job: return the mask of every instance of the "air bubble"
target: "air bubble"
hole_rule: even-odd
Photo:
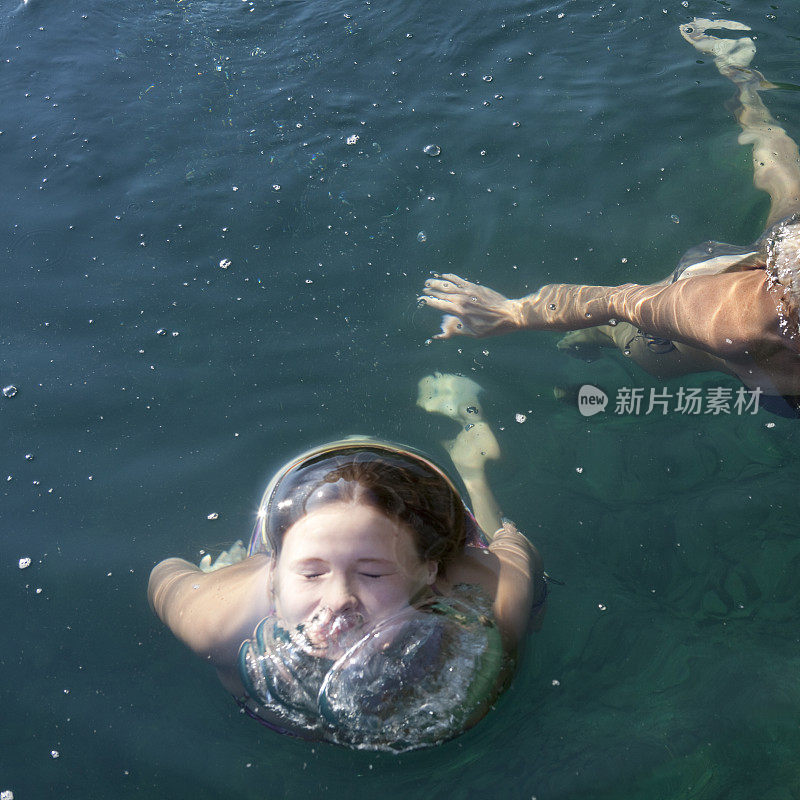
[[[18,392],[17,386],[12,385],[8,385],[2,389],[3,395],[7,398],[11,398],[15,396]]]
[[[230,259],[224,258],[219,262],[219,267],[223,269],[228,269],[231,265],[232,263]]]
[[[213,512],[209,514],[208,513],[207,518],[209,520],[215,520],[219,518],[219,514],[217,512]]]
[[[679,224],[680,222],[679,216],[675,214],[671,214],[670,217],[671,221],[676,224]]]
[[[477,414],[478,412],[478,408],[474,406],[469,406],[466,408],[466,412],[472,414]]]
[[[32,559],[29,557],[21,557],[18,562],[18,566],[20,570],[28,568],[32,564]]]
[[[416,238],[418,242],[423,243],[427,241],[427,234],[423,231],[419,231]]]
[[[491,82],[493,79],[492,75],[484,75],[483,77],[483,81],[486,82]]]
[[[429,144],[424,147],[423,152],[427,155],[431,157],[438,157],[441,153],[441,149],[439,145],[433,144]]]

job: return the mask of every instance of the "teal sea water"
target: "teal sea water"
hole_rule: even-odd
[[[759,236],[768,198],[751,187],[750,156],[725,105],[733,88],[678,35],[678,24],[712,13],[749,23],[757,33],[755,66],[787,88],[763,95],[772,112],[796,139],[800,134],[800,10],[790,0],[423,3],[416,0],[145,0],[1,0],[0,5],[0,120],[2,291],[0,295],[0,382],[10,397],[0,397],[0,609],[0,790],[25,798],[341,797],[786,799],[800,796],[798,423],[767,415],[613,414],[586,418],[553,396],[553,386],[593,383],[606,389],[657,386],[617,353],[587,365],[557,352],[555,333],[425,345],[438,321],[414,300],[429,271],[455,271],[516,296],[551,281],[610,284],[661,279],[689,246],[710,238],[744,244]],[[208,666],[193,658],[152,616],[144,596],[149,569],[169,554],[194,558],[248,535],[263,485],[278,465],[305,447],[357,431],[409,443],[445,460],[438,441],[454,435],[454,423],[425,415],[414,406],[417,380],[434,370],[464,373],[480,383],[505,456],[491,473],[504,509],[541,549],[556,585],[543,631],[532,640],[515,681],[487,719],[454,742],[397,757],[281,738],[240,714]],[[728,377],[705,374],[667,387],[736,388]]]

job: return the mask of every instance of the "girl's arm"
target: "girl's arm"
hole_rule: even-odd
[[[253,633],[255,626],[268,612],[269,559],[261,554],[212,572],[203,572],[190,562],[177,558],[171,558],[161,562],[151,572],[148,588],[148,598],[154,611],[173,633],[194,652],[220,669],[229,669],[235,662],[240,644]]]

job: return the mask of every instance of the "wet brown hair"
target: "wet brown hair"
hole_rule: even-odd
[[[273,553],[279,555],[285,533],[294,523],[323,506],[338,502],[364,502],[410,529],[418,556],[423,561],[434,560],[442,571],[463,550],[466,541],[467,513],[460,497],[448,479],[425,461],[404,453],[376,447],[358,447],[333,454],[327,453],[314,457],[296,467],[292,478],[278,481],[270,497],[265,533]]]

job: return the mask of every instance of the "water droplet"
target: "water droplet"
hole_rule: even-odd
[[[493,79],[492,75],[484,75],[483,77],[483,81],[486,82],[491,82]]]
[[[470,424],[465,425],[464,430],[467,431],[468,431],[475,427],[473,423],[468,423]]]
[[[525,422],[527,418],[528,417],[524,414],[520,413],[516,413],[515,415],[515,419],[517,423],[521,424]]]
[[[423,243],[427,241],[427,234],[423,231],[419,231],[416,238],[418,242]]]
[[[598,609],[601,611],[606,611],[607,609],[607,608],[604,604],[600,603],[599,605],[598,603]]]
[[[514,121],[513,123],[512,121],[512,126],[516,128],[520,127],[521,123],[518,121]]]
[[[438,157],[441,153],[441,149],[439,145],[433,144],[429,144],[424,147],[423,152],[427,155],[431,157]]]
[[[209,520],[214,520],[218,519],[219,515],[217,512],[213,512],[209,514],[208,513],[207,518]]]
[[[472,414],[477,414],[478,412],[478,408],[474,406],[469,406],[466,408],[466,412]]]
[[[60,755],[59,751],[55,750],[50,750],[50,754],[53,759],[57,759]],[[37,592],[38,592],[42,591],[41,590],[40,588]]]
[[[617,326],[618,322],[615,318],[611,318],[610,320],[609,318],[608,324],[613,327]]]
[[[16,386],[12,385],[8,385],[2,389],[3,395],[7,398],[12,398],[17,394],[18,390]]]
[[[548,309],[552,311],[555,311],[557,307],[555,303],[551,303],[549,304],[548,305]]]
[[[280,191],[281,187],[281,185],[279,184],[274,184],[273,183],[272,188],[274,191]]]
[[[679,216],[675,214],[671,214],[670,217],[671,221],[676,224],[679,224],[680,222]]]
[[[355,134],[351,134],[353,135],[348,136],[346,140],[346,144],[350,146],[356,145],[359,140],[359,135]]]
[[[560,682],[558,679],[554,679],[551,681],[551,685],[555,687],[560,686]]]
[[[576,467],[576,473],[581,474],[583,473],[583,467]]]
[[[219,267],[223,269],[228,269],[231,265],[232,263],[230,259],[224,258],[219,262]]]
[[[21,557],[18,562],[18,566],[20,570],[28,568],[32,564],[32,559],[29,557]]]
[[[501,94],[495,94],[493,99],[500,100],[504,99],[504,96]]]
[[[159,336],[165,336],[167,333],[166,329],[161,328],[157,329],[156,334]]]
[[[32,453],[28,453],[24,455],[26,461],[33,461],[35,457],[34,456]]]

